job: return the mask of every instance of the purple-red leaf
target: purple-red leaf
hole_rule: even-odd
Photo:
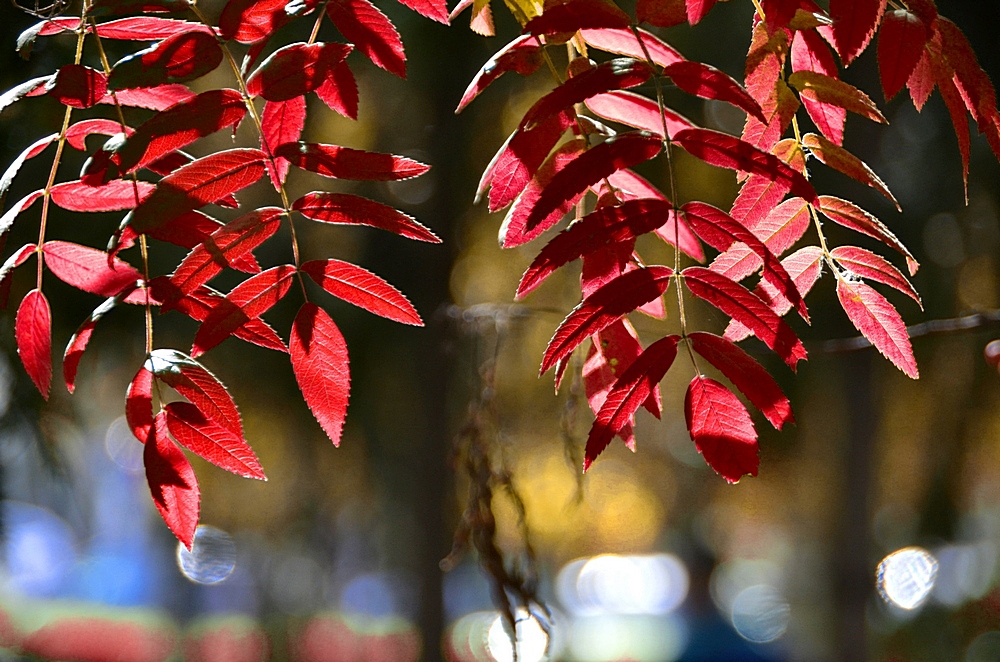
[[[865,49],[872,38],[886,8],[886,0],[831,0],[829,10],[833,23],[832,28],[827,34],[832,35],[832,42],[845,65],[849,64]]]
[[[459,113],[492,83],[503,74],[509,71],[515,71],[524,76],[534,73],[543,64],[542,49],[532,35],[522,35],[510,42],[491,57],[478,72],[470,83],[458,105],[455,112]]]
[[[127,287],[134,286],[142,277],[141,273],[128,264],[117,258],[111,258],[103,251],[73,243],[61,241],[48,241],[43,246],[46,264],[51,272],[66,283],[81,290],[106,297],[114,297]]]
[[[752,230],[782,201],[790,189],[790,182],[775,180],[760,174],[752,174],[744,182],[729,214]],[[795,139],[787,139],[778,142],[771,151],[780,159],[789,164],[795,171],[805,172],[805,155]]]
[[[700,267],[689,267],[681,273],[685,284],[692,294],[707,301],[724,313],[748,327],[756,336],[779,355],[785,363],[794,370],[798,362],[806,358],[806,350],[787,323],[776,314],[756,295],[737,283],[708,269]]]
[[[843,226],[879,240],[889,247],[899,251],[906,259],[909,273],[912,277],[919,268],[919,264],[908,250],[888,228],[876,218],[853,203],[833,196],[821,196],[818,208],[829,219]]]
[[[887,100],[895,96],[902,88],[916,67],[923,53],[930,31],[918,15],[905,9],[898,9],[885,15],[879,32],[878,47],[879,69],[883,91]]]
[[[51,340],[51,314],[48,301],[40,290],[32,289],[21,301],[15,319],[15,337],[18,354],[27,373],[44,399],[48,399],[52,375]]]
[[[733,79],[723,72],[709,65],[693,61],[685,61],[672,64],[664,68],[664,74],[670,77],[678,88],[688,93],[702,98],[727,102],[741,109],[763,122],[767,122],[757,101]]]
[[[292,265],[279,265],[249,278],[237,286],[221,301],[217,303],[196,333],[192,350],[192,356],[197,357],[223,341],[249,321],[257,318],[280,301],[291,286],[296,270]]]
[[[691,438],[707,463],[728,482],[736,483],[745,475],[757,476],[759,464],[757,437],[750,415],[739,399],[726,387],[713,380],[699,375],[694,378],[688,388],[685,399],[685,417]]]
[[[135,438],[145,444],[154,426],[154,418],[152,410],[152,396],[153,374],[145,365],[139,369],[130,383],[126,393],[125,412],[126,421]]]
[[[318,97],[330,108],[341,115],[350,119],[357,119],[359,103],[359,93],[356,80],[350,68],[346,62],[338,62],[332,69],[328,77],[315,91]]]
[[[717,0],[686,0],[686,4],[688,21],[691,25],[696,25],[710,10],[716,4]]]
[[[265,153],[255,149],[233,149],[211,154],[191,162],[162,179],[153,193],[133,212],[130,224],[137,233],[145,233],[162,226],[185,213],[222,199],[259,180],[264,173]]]
[[[252,96],[261,96],[270,101],[284,101],[316,90],[331,76],[334,68],[345,59],[352,49],[352,45],[336,43],[318,43],[310,44],[296,43],[284,47],[276,51],[263,62],[247,80],[247,92]]]
[[[694,332],[689,334],[692,349],[705,358],[739,389],[765,416],[775,429],[780,430],[787,423],[795,423],[790,402],[770,375],[759,363],[731,341],[713,334],[701,332]]]
[[[669,221],[672,206],[666,200],[640,199],[626,202],[616,207],[603,207],[586,216],[555,237],[545,246],[525,272],[517,289],[516,298],[522,298],[539,285],[558,268],[589,253],[595,252],[612,244],[632,241],[639,236],[652,231]]]
[[[332,295],[382,317],[410,325],[423,326],[423,322],[416,310],[403,294],[394,287],[376,275],[358,266],[335,259],[308,261],[301,265],[301,270],[309,275],[315,282]]]
[[[639,132],[616,136],[580,154],[555,174],[544,188],[524,221],[525,230],[530,231],[540,227],[543,231],[559,220],[566,205],[571,204],[587,191],[589,187],[615,172],[652,159],[662,150],[663,145],[661,137]]]
[[[67,182],[53,186],[50,190],[52,201],[59,206],[70,211],[83,212],[96,212],[115,211],[135,208],[151,195],[155,185],[142,181],[121,180],[117,179],[100,186],[90,186],[81,182]]]
[[[308,301],[300,309],[293,324],[289,346],[291,361],[296,380],[307,404],[318,422],[335,446],[339,446],[347,409],[350,391],[349,359],[346,344],[337,326],[325,311]]]
[[[343,179],[381,181],[403,180],[418,176],[428,171],[430,166],[407,158],[390,154],[370,152],[335,145],[298,142],[280,144],[275,150],[275,155],[286,159],[298,167],[328,177]]]
[[[273,154],[279,145],[298,141],[304,128],[306,115],[306,100],[303,95],[281,102],[266,102],[262,116],[262,124],[261,147],[264,152]],[[288,160],[282,157],[274,157],[274,163],[270,160],[266,161],[267,170],[275,189],[279,190],[284,182],[290,166]]]
[[[312,192],[300,198],[293,203],[292,208],[310,219],[322,222],[335,224],[366,225],[385,230],[411,239],[433,243],[441,243],[440,239],[427,228],[408,215],[389,206],[354,195],[318,192]]]
[[[294,15],[286,11],[287,0],[230,0],[224,8],[219,18],[219,27],[222,38],[231,39],[243,44],[251,44],[264,40],[293,19]]]
[[[154,87],[124,90],[120,90],[113,96],[107,93],[99,102],[103,104],[114,105],[117,98],[118,104],[125,107],[135,107],[158,111],[165,110],[178,103],[188,101],[196,95],[181,84],[165,84]]]
[[[638,29],[642,39],[642,43],[629,28],[603,28],[601,29],[586,29],[580,32],[585,42],[590,46],[599,50],[628,56],[641,61],[646,61],[646,55],[642,47],[645,46],[653,63],[660,66],[665,67],[678,62],[682,62],[686,59],[671,46],[646,30]]]
[[[108,87],[108,82],[104,74],[96,70],[77,64],[68,64],[60,68],[55,77],[46,87],[46,93],[65,105],[75,108],[88,108],[98,103],[105,97]]]
[[[399,0],[400,3],[421,15],[440,23],[447,25],[449,24],[449,15],[446,0]]]
[[[214,35],[200,31],[189,31],[175,34],[147,49],[134,53],[116,63],[107,81],[107,87],[113,90],[152,87],[169,83],[181,83],[196,79],[214,70],[223,61],[223,53]]]
[[[401,38],[394,25],[377,7],[367,0],[331,0],[326,7],[327,15],[347,41],[352,43],[376,65],[402,78],[406,79],[406,58]]]
[[[762,175],[776,181],[786,183],[792,193],[814,203],[817,199],[816,192],[804,176],[772,154],[764,152],[750,144],[727,134],[707,129],[690,129],[679,132],[673,140],[691,154],[711,165]]]
[[[878,350],[906,375],[914,379],[918,378],[919,374],[905,324],[896,309],[878,292],[861,282],[853,282],[837,277],[837,294],[843,308],[854,325]]]
[[[177,442],[204,459],[238,476],[267,480],[257,457],[249,445],[244,439],[206,417],[195,405],[185,402],[174,402],[166,405],[165,410],[167,428]]]
[[[200,506],[200,492],[194,471],[184,454],[169,437],[165,415],[162,411],[156,417],[153,433],[149,435],[143,451],[143,459],[147,480],[154,504],[170,530],[190,551],[198,522]]]
[[[592,426],[587,440],[584,465],[584,472],[588,469],[597,457],[608,445],[614,436],[630,423],[636,411],[653,393],[658,383],[663,378],[676,356],[679,336],[672,335],[661,339],[649,346],[620,376],[608,394]]]
[[[780,256],[801,238],[810,225],[811,218],[808,204],[800,198],[792,198],[775,207],[767,217],[753,228],[752,233],[776,256]],[[716,258],[710,266],[712,270],[725,275],[735,281],[739,281],[753,273],[763,265],[758,253],[743,245],[737,245],[730,248]]]
[[[673,271],[665,266],[653,266],[627,272],[600,288],[581,302],[558,327],[549,343],[542,360],[540,374],[544,373],[571,354],[587,337],[600,331],[630,312],[662,295],[670,281]]]
[[[694,124],[688,119],[668,108],[664,107],[662,116],[656,101],[628,91],[614,91],[591,97],[584,102],[587,108],[599,117],[624,124],[662,136],[666,124],[666,130],[671,139],[681,130],[694,128]]]

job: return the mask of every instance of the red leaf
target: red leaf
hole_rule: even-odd
[[[618,378],[639,356],[643,350],[636,331],[627,318],[622,318],[593,336],[590,350],[583,371],[585,391],[588,399],[588,404],[596,416]],[[658,419],[661,415],[661,403],[659,387],[655,386],[643,403],[643,407]],[[619,435],[630,449],[635,450],[634,439],[629,426],[622,429]]]
[[[766,24],[768,31],[773,32],[779,28],[784,28],[790,23],[801,3],[797,0],[760,0],[766,17]]]
[[[200,493],[194,471],[185,455],[168,436],[166,416],[162,411],[156,416],[154,430],[144,447],[143,458],[147,480],[154,504],[172,533],[190,550],[198,522],[200,506]]]
[[[718,0],[686,0],[688,22],[692,25],[696,25],[711,9]]]
[[[886,8],[886,0],[831,0],[829,12],[834,22],[829,33],[832,37],[832,42],[845,65],[849,64],[865,49],[872,38]]]
[[[94,17],[113,15],[119,15],[139,12],[146,13],[159,13],[182,12],[187,10],[188,6],[185,0],[92,0],[88,7],[88,14]]]
[[[895,205],[897,209],[901,211],[898,203],[883,181],[865,163],[843,148],[816,134],[809,133],[803,137],[802,143],[810,152],[814,156],[824,164],[878,191]]]
[[[829,219],[843,226],[879,240],[888,246],[898,251],[906,258],[909,274],[913,277],[920,265],[912,255],[888,228],[872,215],[858,207],[852,202],[831,196],[821,196],[818,208]]]
[[[584,141],[578,139],[566,142],[552,153],[527,184],[505,217],[499,232],[500,245],[504,248],[508,248],[526,243],[538,236],[549,227],[543,222],[531,230],[526,227],[526,220],[555,175],[563,169],[570,162],[583,152],[585,145]],[[550,225],[555,223],[569,210],[573,203],[565,203],[552,213],[554,219]]]
[[[153,193],[136,208],[129,223],[136,232],[145,233],[162,226],[183,214],[226,197],[259,180],[264,173],[265,153],[255,149],[232,149],[205,156],[190,163],[162,179]]]
[[[246,214],[216,229],[209,238],[195,247],[176,269],[170,279],[182,295],[189,294],[208,281],[239,258],[248,254],[276,232],[280,225],[280,220],[283,210],[275,207],[265,207]]]
[[[478,72],[470,83],[458,105],[455,112],[459,113],[492,83],[503,74],[509,71],[515,71],[525,77],[537,71],[543,62],[542,49],[532,35],[522,35],[510,42],[491,57]]]
[[[74,148],[81,151],[86,151],[87,147],[85,141],[88,137],[95,134],[107,136],[114,136],[122,132],[122,125],[117,121],[100,118],[93,118],[76,122],[68,128],[65,134],[66,141]],[[131,135],[134,131],[126,126],[126,134]]]
[[[705,203],[699,202],[691,202],[683,205],[682,210],[689,224],[700,238],[717,250],[725,251],[739,241],[756,255],[763,267],[763,278],[774,286],[796,305],[803,316],[807,315],[804,303],[790,277],[770,249],[750,231],[722,211]],[[734,281],[739,279],[727,276]]]
[[[300,309],[293,324],[289,347],[292,365],[296,380],[307,404],[318,422],[335,446],[339,446],[343,426],[346,415],[350,391],[349,359],[346,344],[337,326],[325,311],[308,301]]]
[[[351,70],[346,62],[338,62],[332,69],[328,77],[315,91],[318,97],[329,107],[343,116],[353,120],[358,118],[359,95],[357,83]]]
[[[426,17],[437,22],[447,25],[449,24],[449,14],[445,0],[399,0],[401,4]]]
[[[111,90],[153,87],[168,83],[181,83],[196,79],[214,70],[223,61],[223,53],[214,35],[199,30],[176,34],[144,50],[139,51],[117,62],[109,75],[107,83]]]
[[[246,106],[240,93],[233,89],[209,90],[157,114],[139,126],[136,130],[112,155],[112,163],[104,180],[112,179],[139,168],[146,167],[165,156],[199,139],[229,126],[236,126],[246,115]]]
[[[416,310],[403,294],[394,287],[376,275],[356,265],[334,259],[308,261],[299,268],[307,274],[326,291],[339,298],[385,318],[410,325],[424,326]]]
[[[564,132],[574,123],[574,117],[567,111],[549,117],[537,123],[530,129],[518,129],[508,139],[498,152],[483,174],[477,192],[477,203],[486,187],[490,186],[488,207],[491,212],[499,210],[514,201],[532,179]]]
[[[249,96],[260,96],[271,101],[284,101],[316,90],[330,77],[335,66],[343,61],[352,50],[352,45],[333,43],[318,43],[310,44],[296,43],[284,47],[276,51],[265,60],[247,80],[247,89]]]
[[[755,27],[746,62],[744,81],[747,91],[759,104],[767,121],[763,123],[749,115],[742,134],[743,139],[761,149],[770,150],[780,139],[798,108],[798,100],[784,82],[782,75],[788,52],[788,37],[783,29],[769,35],[764,24],[760,23]]]
[[[919,16],[904,9],[898,9],[885,15],[879,32],[878,49],[878,58],[882,87],[887,101],[895,96],[902,88],[916,67],[921,57],[930,32]]]
[[[141,17],[130,17],[103,22],[97,25],[97,34],[104,39],[148,41],[159,40],[182,32],[199,31],[211,33],[211,29],[203,24],[181,20],[146,16]],[[58,18],[45,20],[26,30],[18,39],[19,50],[23,42],[32,41],[38,36],[49,36],[66,32],[76,31],[80,22],[78,18]],[[88,34],[93,34],[93,27],[89,24],[84,27]]]
[[[34,202],[42,197],[43,191],[38,190],[30,193],[9,208],[0,218],[0,235],[4,234],[11,226],[18,215],[30,207]]]
[[[238,476],[267,480],[257,457],[246,441],[229,430],[220,426],[213,421],[205,417],[195,405],[185,402],[174,402],[166,405],[165,410],[167,428],[177,442],[204,459]]]
[[[406,58],[402,42],[398,32],[390,20],[375,6],[367,0],[332,0],[326,7],[328,16],[346,40],[352,43],[376,65],[404,79],[406,78]]]
[[[929,51],[925,48],[918,62],[907,81],[907,87],[916,110],[921,111],[926,102],[935,88],[936,83],[931,62],[931,57]]]
[[[673,362],[676,356],[679,336],[671,335],[660,339],[651,345],[622,373],[609,393],[594,422],[589,433],[585,452],[584,471],[586,471],[619,431],[630,423],[639,406],[648,399]]]
[[[729,483],[736,483],[745,475],[757,476],[759,463],[757,435],[748,412],[738,398],[726,387],[715,381],[699,375],[694,378],[688,388],[685,399],[685,417],[691,438],[709,465]]]
[[[858,276],[890,286],[905,294],[918,303],[923,308],[919,295],[907,278],[890,263],[882,257],[862,248],[851,246],[841,246],[831,250],[831,255],[841,267]]]
[[[224,39],[232,39],[243,44],[251,44],[266,39],[295,17],[284,10],[288,0],[229,0],[219,17],[219,27],[221,35]]]
[[[27,96],[37,96],[46,92],[48,86],[52,84],[57,74],[52,75],[34,78],[27,81],[7,90],[0,95],[0,111],[2,111],[11,104]]]
[[[792,198],[780,204],[759,224],[753,228],[753,233],[767,248],[773,255],[780,256],[799,240],[808,228],[811,220],[808,203],[800,198]],[[709,268],[738,282],[761,268],[762,262],[758,254],[745,245],[735,245],[718,256],[712,263]]]
[[[77,64],[69,64],[60,68],[52,82],[46,86],[46,93],[65,105],[75,108],[88,108],[98,103],[105,95],[107,91],[107,80],[102,72]]]
[[[822,249],[817,246],[806,246],[782,260],[782,264],[794,281],[801,297],[805,297],[818,279],[822,271],[823,259]],[[792,303],[766,281],[761,281],[753,291],[779,318],[792,309]],[[737,320],[731,320],[724,334],[725,339],[737,342],[751,335],[752,331]]]
[[[858,114],[878,123],[888,123],[884,117],[870,98],[860,90],[849,84],[832,77],[820,73],[809,71],[798,71],[789,76],[788,82],[799,91],[801,98],[813,101],[824,106],[834,106]]]
[[[110,297],[91,313],[70,339],[63,356],[63,371],[64,381],[69,392],[73,393],[75,389],[75,380],[79,363],[99,320],[117,304],[124,297]]]
[[[673,140],[691,154],[711,165],[762,175],[776,181],[787,183],[791,192],[811,202],[815,202],[817,197],[812,185],[798,172],[772,154],[766,153],[739,139],[720,132],[704,129],[690,129],[679,132]]]
[[[44,399],[48,400],[52,375],[51,342],[51,317],[50,308],[46,298],[40,290],[34,288],[21,300],[15,320],[15,336],[18,354],[29,376]]]
[[[310,219],[326,223],[367,225],[388,231],[410,239],[438,243],[442,242],[434,233],[411,217],[389,206],[357,196],[346,194],[312,192],[300,198],[293,203],[292,208]]]
[[[860,282],[851,282],[838,276],[837,283],[837,294],[842,306],[855,327],[888,359],[905,374],[914,379],[920,378],[905,324],[895,308],[880,294],[870,287]]]
[[[819,73],[834,79],[839,77],[838,70],[828,47],[816,31],[809,30],[796,32],[792,45],[791,56],[793,72],[804,71]],[[838,145],[842,144],[845,120],[847,111],[835,104],[822,101],[814,95],[804,95],[801,100],[808,114],[822,134]]]
[[[561,33],[573,33],[585,28],[608,28],[627,29],[631,23],[630,17],[612,3],[601,0],[567,0],[546,6],[542,14],[531,19],[524,26],[522,32],[526,34],[539,35],[551,35]]]
[[[153,428],[154,420],[152,409],[152,394],[153,374],[145,365],[139,369],[130,383],[126,393],[125,416],[129,427],[136,439],[143,443],[147,440]]]
[[[186,296],[179,293],[164,276],[151,280],[151,286],[157,297],[171,302],[173,307],[196,321],[203,322],[208,316],[213,308],[224,298],[222,294],[206,286],[199,287]],[[265,348],[287,353],[287,347],[274,330],[261,319],[253,319],[232,333],[237,338]]]
[[[135,107],[158,111],[164,110],[178,103],[190,100],[196,95],[190,91],[182,84],[166,84],[155,87],[126,90],[119,90],[114,97],[108,93],[101,99],[99,103],[113,105],[117,97],[118,104],[125,107]]]
[[[561,112],[571,110],[573,105],[600,93],[634,87],[647,81],[652,74],[652,69],[648,64],[629,58],[616,58],[603,63],[571,78],[540,99],[527,111],[519,125],[521,129],[530,128],[542,121]]]
[[[679,62],[686,61],[684,57],[670,45],[646,30],[638,29],[642,43],[630,29],[609,28],[581,30],[581,35],[587,44],[596,49],[627,56],[642,61],[646,61],[646,54],[641,47],[645,46],[653,63],[663,67]]]
[[[694,124],[688,119],[666,107],[662,117],[657,102],[646,97],[626,91],[614,91],[591,97],[585,101],[587,108],[599,117],[618,122],[662,136],[665,119],[667,133],[672,140],[679,130],[694,128]]]
[[[151,353],[145,365],[161,381],[172,388],[196,406],[204,415],[242,438],[243,430],[239,412],[232,398],[222,383],[196,360],[176,350],[170,349],[156,349]]]
[[[687,21],[687,15],[685,0],[638,0],[636,8],[637,21],[645,22],[658,27],[672,27]]]
[[[192,350],[192,356],[197,357],[226,339],[247,322],[258,317],[275,305],[282,299],[291,286],[296,270],[292,265],[279,265],[249,278],[237,286],[221,301],[217,303],[196,333]]]
[[[678,88],[688,93],[702,98],[727,102],[743,110],[763,122],[767,122],[758,103],[736,81],[726,74],[709,65],[693,61],[685,61],[672,64],[664,68],[663,73],[671,78]]]
[[[954,127],[962,160],[963,174],[966,202],[968,201],[968,177],[971,148],[965,100],[961,92],[955,83],[956,78],[952,69],[940,58],[931,58],[931,68]]]
[[[641,199],[626,202],[618,206],[601,208],[586,216],[555,237],[545,246],[525,272],[517,289],[516,297],[520,299],[533,290],[558,268],[576,259],[614,244],[632,241],[639,236],[652,231],[667,222],[672,207],[668,201]]]
[[[701,332],[693,332],[688,335],[693,349],[707,360],[738,388],[765,416],[775,429],[780,430],[787,423],[795,423],[790,403],[770,374],[755,360],[731,341],[713,334]]]
[[[51,272],[66,283],[81,290],[106,297],[114,297],[127,287],[134,287],[142,278],[141,273],[128,264],[97,249],[62,241],[48,241],[43,246],[46,264]]]
[[[37,246],[33,243],[30,243],[23,246],[8,257],[0,268],[0,297],[2,297],[2,307],[6,308],[11,283],[8,278],[12,271],[26,261],[31,255],[35,254]]]
[[[806,358],[806,351],[788,324],[774,313],[760,298],[742,286],[727,278],[708,269],[700,267],[689,267],[682,272],[683,280],[692,294],[707,301],[724,313],[748,327],[757,337],[773,350],[794,370],[798,362]]]
[[[627,272],[605,285],[582,301],[566,318],[556,330],[545,351],[540,370],[541,375],[570,355],[585,339],[607,327],[628,313],[662,295],[669,283],[673,270],[663,266],[655,266]]]
[[[304,128],[306,115],[306,97],[300,96],[281,102],[266,102],[262,116],[262,126],[261,147],[264,152],[272,154],[279,145],[298,141]],[[284,182],[290,165],[286,158],[275,157],[273,165],[271,160],[266,161],[267,170],[275,189],[280,191],[281,186]]]
[[[552,176],[525,219],[524,226],[528,232],[540,227],[544,230],[559,221],[567,204],[573,204],[588,188],[616,171],[650,160],[661,152],[663,145],[661,137],[641,133],[630,133],[616,136],[580,154]]]
[[[70,211],[83,212],[101,212],[133,209],[150,196],[155,186],[145,181],[120,180],[111,181],[101,186],[90,186],[81,182],[70,182],[54,185],[50,191],[53,202],[59,206]]]
[[[39,155],[46,149],[48,145],[54,142],[59,138],[58,134],[52,134],[38,140],[21,152],[21,153],[9,166],[0,178],[0,206],[4,198],[12,183],[14,178],[24,162]]]
[[[729,214],[752,230],[781,202],[790,189],[790,182],[774,180],[763,175],[755,174],[749,176],[744,182]],[[805,172],[805,155],[795,139],[786,139],[777,143],[771,151],[781,160],[787,163],[797,172]]]
[[[344,179],[380,181],[402,180],[418,176],[428,171],[430,166],[404,157],[388,154],[363,151],[335,145],[298,142],[292,142],[278,146],[274,155],[287,159],[295,166],[328,177]]]

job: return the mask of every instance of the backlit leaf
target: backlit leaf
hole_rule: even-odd
[[[880,294],[870,287],[860,282],[852,282],[842,278],[837,279],[837,294],[842,306],[855,327],[887,358],[906,375],[914,379],[920,377],[905,324],[896,309]]]
[[[758,118],[762,123],[767,121],[758,104],[736,81],[723,72],[703,63],[692,61],[685,61],[672,64],[664,68],[663,73],[671,78],[678,88],[688,93],[702,98],[727,102]]]
[[[107,82],[108,87],[113,90],[152,87],[168,83],[181,83],[196,79],[214,70],[223,61],[223,53],[214,35],[199,31],[191,31],[176,34],[147,49],[139,51],[117,62],[112,70]]]
[[[194,161],[163,178],[151,195],[136,208],[131,217],[130,224],[136,232],[143,233],[164,225],[171,220],[185,213],[222,199],[259,180],[264,173],[265,154],[259,150],[238,148],[210,154]]]
[[[586,472],[597,457],[608,445],[616,433],[630,423],[636,411],[647,399],[668,370],[676,356],[679,336],[672,335],[663,338],[650,345],[621,375],[609,393],[594,422],[589,433],[586,448],[584,466]]]
[[[185,455],[168,436],[166,416],[162,411],[156,416],[154,429],[143,449],[143,461],[147,480],[154,504],[170,530],[190,551],[198,522],[200,507],[200,493],[194,471]]]
[[[232,398],[223,384],[210,372],[196,360],[176,350],[170,349],[155,349],[146,361],[145,367],[154,373],[155,377],[194,404],[204,415],[242,438],[243,430],[239,412]]]
[[[923,53],[924,47],[930,34],[929,29],[917,15],[905,9],[898,9],[885,14],[879,33],[878,46],[879,69],[883,91],[887,100],[895,96],[901,89],[913,72]]]
[[[130,265],[117,258],[112,258],[104,251],[64,241],[48,241],[43,246],[46,265],[51,272],[66,283],[81,290],[106,297],[113,297],[129,286],[133,286],[142,279],[141,273]]]
[[[832,42],[845,65],[849,64],[865,49],[872,38],[886,8],[886,0],[830,0],[829,13],[834,22],[831,29]]]
[[[385,318],[410,325],[424,326],[416,310],[403,294],[394,287],[376,275],[358,266],[335,259],[308,261],[301,265],[300,269],[307,274],[326,291],[339,298]]]
[[[145,365],[138,370],[129,385],[126,393],[125,412],[126,421],[135,438],[145,444],[154,426],[154,416],[152,410],[152,394],[153,374]]]
[[[877,190],[897,207],[897,210],[901,210],[898,203],[883,181],[874,172],[869,166],[845,149],[816,134],[810,133],[803,136],[802,143],[810,152],[814,156],[824,164],[852,178]]]
[[[888,123],[884,117],[869,97],[860,90],[849,84],[832,77],[820,73],[809,71],[798,71],[789,76],[788,82],[799,91],[801,98],[808,99],[823,104],[836,106],[865,117],[879,123]]]
[[[295,43],[281,48],[268,57],[247,80],[247,92],[252,96],[261,96],[270,101],[284,101],[316,90],[330,77],[335,66],[343,61],[352,50],[352,45],[336,43],[315,43],[311,44]]]
[[[800,198],[791,198],[777,206],[766,218],[753,228],[752,232],[775,256],[780,256],[801,238],[810,225],[811,219],[808,203]],[[737,244],[718,256],[710,265],[711,269],[736,281],[740,281],[761,268],[762,262],[757,252],[753,251],[744,244]]]
[[[641,61],[646,61],[646,56],[643,46],[645,46],[653,63],[663,67],[679,62],[686,61],[684,57],[671,46],[658,37],[643,29],[637,29],[642,40],[641,44],[631,29],[612,28],[608,27],[599,29],[586,29],[581,31],[581,35],[588,46],[604,51],[621,55],[625,55]]]
[[[668,135],[672,139],[680,130],[694,128],[694,124],[688,119],[668,108],[664,108],[663,118],[656,101],[628,91],[614,91],[593,96],[584,102],[588,109],[599,117],[621,123],[662,136],[664,129],[664,119]]]
[[[110,297],[93,311],[93,312],[80,326],[70,339],[64,352],[63,361],[63,371],[64,381],[69,392],[73,393],[75,389],[75,381],[79,363],[97,324],[103,316],[113,308],[124,297],[120,295],[116,297]],[[125,289],[124,294],[129,291]]]
[[[38,140],[22,151],[16,159],[14,159],[0,178],[0,203],[1,205],[17,173],[21,167],[26,161],[39,155],[51,144],[58,139],[58,134],[52,134]]]
[[[510,136],[484,172],[477,191],[477,201],[486,186],[490,186],[488,205],[490,211],[496,211],[505,207],[514,201],[532,179],[562,135],[574,122],[574,117],[567,111],[549,117],[537,123],[531,129],[518,129]]]
[[[907,278],[890,263],[880,256],[862,248],[851,246],[840,246],[831,250],[831,255],[841,267],[860,277],[884,284],[894,288],[910,297],[923,308],[919,295]]]
[[[434,243],[441,243],[440,239],[427,228],[408,215],[389,206],[354,195],[333,193],[313,192],[300,198],[293,203],[292,208],[310,219],[327,223],[357,225],[365,225],[382,229],[407,238]]]
[[[795,423],[790,403],[776,382],[758,362],[731,341],[713,334],[701,332],[693,332],[688,335],[693,350],[705,358],[739,389],[765,416],[775,429],[780,430],[787,423]]]
[[[338,62],[332,69],[324,82],[315,90],[316,94],[329,108],[350,119],[358,119],[359,93],[356,80],[350,68],[346,62]]]
[[[258,317],[278,303],[288,291],[295,276],[296,270],[292,265],[279,265],[251,277],[238,285],[221,301],[217,303],[196,333],[192,350],[192,356],[197,357],[226,339],[247,322]]]
[[[40,290],[32,289],[21,301],[16,315],[14,331],[18,354],[27,373],[44,399],[48,399],[52,375],[51,342],[51,314],[48,301]]]
[[[243,44],[251,44],[264,40],[293,19],[293,15],[285,11],[287,0],[229,0],[223,9],[219,19],[219,30],[224,39],[232,39]]]
[[[399,0],[401,4],[426,17],[443,24],[449,25],[449,14],[445,0]]]
[[[779,317],[756,295],[734,281],[703,267],[689,267],[682,272],[683,281],[692,294],[708,302],[727,315],[751,329],[752,333],[773,350],[794,370],[798,362],[806,358],[806,352],[800,341],[785,321]]]
[[[281,102],[266,102],[262,116],[262,127],[261,146],[262,150],[273,155],[274,151],[279,145],[298,141],[304,128],[306,115],[306,98],[301,96]],[[286,178],[290,165],[287,159],[280,157],[274,157],[274,164],[270,159],[265,163],[274,188],[279,191]]]
[[[686,4],[688,21],[691,25],[697,25],[711,9],[716,4],[717,0],[686,0]]]
[[[293,370],[297,382],[306,402],[314,416],[335,446],[339,445],[346,415],[350,391],[349,359],[346,344],[337,326],[325,311],[308,301],[300,309],[293,324],[289,348]]]
[[[542,49],[532,35],[522,35],[510,42],[491,57],[478,72],[470,83],[458,105],[455,112],[459,113],[492,83],[503,74],[509,71],[514,71],[525,76],[535,72],[543,64]]]
[[[168,430],[177,442],[204,459],[238,476],[266,480],[264,472],[256,455],[244,439],[206,417],[195,405],[185,402],[174,402],[166,405],[164,410]]]
[[[90,186],[81,182],[68,182],[55,185],[50,190],[52,202],[65,209],[78,212],[101,212],[122,210],[135,208],[150,196],[155,186],[145,181],[118,180],[117,179],[100,186]]]
[[[561,33],[573,33],[586,28],[608,28],[627,29],[631,23],[629,16],[611,2],[604,0],[568,0],[558,3],[554,3],[547,6],[541,16],[534,17],[524,25],[523,33],[535,35],[549,35]]]
[[[879,240],[888,246],[898,251],[906,258],[909,274],[913,277],[920,265],[908,250],[885,225],[876,218],[853,203],[833,196],[821,196],[818,208],[827,218],[843,226]]]
[[[275,155],[286,159],[298,167],[327,177],[358,180],[386,181],[407,179],[421,175],[429,170],[430,166],[404,157],[382,153],[369,152],[335,145],[298,142],[292,142],[278,146],[275,150]]]
[[[745,475],[757,476],[759,465],[757,435],[748,412],[738,398],[726,387],[714,380],[698,375],[691,381],[685,397],[685,416],[688,429],[696,447],[709,465],[729,483],[736,483]]]
[[[105,96],[108,86],[107,80],[102,72],[77,64],[68,64],[60,68],[55,77],[46,87],[46,93],[65,105],[75,108],[88,108],[96,104]]]
[[[662,295],[670,281],[673,271],[665,266],[654,266],[627,272],[599,289],[581,302],[566,318],[556,330],[546,349],[541,365],[540,374],[544,373],[571,354],[585,339],[607,327],[628,313]]]
[[[406,59],[402,41],[394,25],[376,6],[366,0],[331,0],[326,7],[327,14],[341,34],[376,65],[402,78],[406,79]]]

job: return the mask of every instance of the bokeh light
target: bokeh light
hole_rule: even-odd
[[[225,580],[231,575],[236,565],[236,547],[230,535],[222,530],[206,525],[198,525],[190,551],[182,543],[178,543],[177,552],[177,563],[185,577],[196,583],[205,584],[216,584]]]
[[[517,615],[516,628],[516,654],[502,616],[497,615],[490,626],[487,636],[487,649],[495,662],[540,662],[547,659],[546,653],[549,646],[549,636],[537,618],[520,610]]]
[[[557,595],[562,605],[573,614],[584,616],[604,614],[666,614],[677,608],[687,595],[689,584],[688,574],[683,564],[676,556],[668,554],[626,556],[602,555],[569,563],[559,573],[556,583]]]
[[[926,549],[914,546],[900,549],[885,557],[879,565],[876,573],[878,590],[883,600],[902,609],[911,610],[918,608],[926,601],[935,585],[939,565],[937,559]]]
[[[791,609],[789,604],[775,587],[764,584],[747,587],[737,595],[733,601],[731,616],[732,625],[739,635],[754,643],[770,643],[780,638],[786,631],[791,617]]]

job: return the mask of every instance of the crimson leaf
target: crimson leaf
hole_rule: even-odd
[[[339,445],[347,409],[350,391],[349,361],[346,343],[336,325],[326,312],[314,304],[307,302],[300,309],[293,324],[289,346],[291,361],[296,380],[307,404],[318,422],[335,446]]]
[[[757,435],[748,412],[738,398],[727,388],[714,380],[698,375],[690,383],[685,398],[685,416],[689,433],[697,448],[711,467],[730,483],[737,483],[743,475],[757,475],[759,463]]]
[[[335,259],[308,261],[301,265],[300,269],[307,274],[326,291],[339,298],[385,318],[411,325],[423,326],[423,323],[415,309],[405,296],[394,287],[376,275],[358,266]]]

